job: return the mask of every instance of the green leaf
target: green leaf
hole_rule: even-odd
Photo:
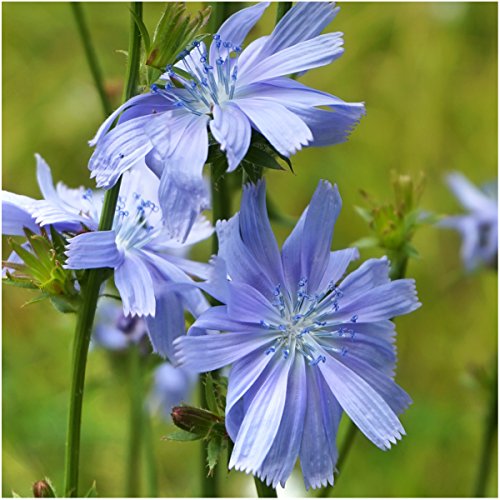
[[[252,163],[257,166],[277,170],[286,170],[276,160],[273,156],[264,150],[258,147],[253,147],[251,146],[248,151],[245,157],[245,161]]]
[[[368,248],[375,247],[378,245],[378,241],[376,237],[373,237],[369,236],[367,237],[363,237],[351,244],[351,247],[362,248]]]
[[[212,377],[211,373],[207,373],[205,377],[205,393],[208,409],[213,412],[217,414],[219,413],[219,410],[215,394],[216,390],[214,383],[213,377]]]
[[[179,441],[192,441],[199,440],[204,438],[204,436],[183,430],[178,430],[164,436],[162,439],[166,440]]]
[[[225,447],[226,440],[220,436],[216,435],[211,438],[207,444],[207,465],[209,469],[208,476],[212,475],[215,468],[221,457],[222,452],[224,451]]]
[[[362,217],[362,219],[369,223],[372,221],[372,212],[364,208],[358,206],[354,206],[355,211]]]

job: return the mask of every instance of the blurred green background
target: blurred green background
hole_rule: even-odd
[[[268,175],[269,192],[282,210],[294,216],[303,211],[320,177],[337,182],[345,204],[335,231],[334,248],[343,248],[366,234],[368,228],[352,208],[363,203],[358,189],[363,188],[380,200],[389,200],[392,194],[388,175],[392,169],[414,175],[423,170],[428,177],[422,208],[440,214],[461,210],[442,180],[446,171],[459,169],[477,184],[497,177],[497,5],[493,3],[341,3],[341,11],[330,29],[345,32],[345,55],[330,66],[309,72],[301,81],[350,101],[365,101],[368,113],[347,143],[334,147],[301,151],[294,159],[295,175],[278,171]],[[423,307],[412,315],[398,320],[399,384],[409,392],[415,402],[401,418],[408,435],[389,452],[382,452],[362,437],[357,440],[334,493],[338,496],[472,496],[487,401],[486,392],[474,382],[473,370],[488,369],[497,350],[497,277],[492,271],[463,276],[459,256],[459,237],[454,232],[423,228],[414,240],[422,258],[411,261],[408,272],[415,279]],[[72,186],[91,185],[86,167],[91,151],[87,144],[103,117],[68,5],[64,3],[22,3],[3,3],[3,189],[38,197],[33,153],[40,152],[52,167],[55,178]],[[62,481],[71,345],[74,317],[57,313],[47,302],[21,307],[33,294],[19,289],[3,288],[3,495],[29,496],[32,482],[48,474],[60,488]],[[83,422],[82,487],[96,480],[100,496],[123,496],[129,404],[125,381],[114,375],[106,353],[94,350],[89,359]],[[119,101],[126,59],[118,50],[127,48],[128,3],[84,3],[84,7],[109,91],[116,105]],[[160,473],[161,496],[197,496],[199,444],[161,441],[169,426],[158,418],[153,429]],[[253,481],[242,473],[232,473],[224,484],[224,496],[254,496]],[[273,26],[276,6],[272,4],[249,38],[268,34]],[[145,20],[151,31],[162,9],[162,3],[146,3]],[[293,497],[304,493],[299,474],[290,479],[286,493]],[[487,489],[489,496],[497,496],[496,462]],[[197,252],[197,258],[207,258],[207,245]],[[276,228],[281,241],[288,230]],[[187,8],[194,11],[201,5],[192,2]],[[362,251],[363,259],[376,254]]]

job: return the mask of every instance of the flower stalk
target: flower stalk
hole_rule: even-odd
[[[79,464],[82,409],[87,356],[100,288],[106,272],[103,268],[87,271],[85,283],[82,287],[82,304],[79,313],[75,333],[72,367],[72,377],[66,446],[64,485],[64,492],[67,497],[78,497]],[[142,17],[142,2],[132,2],[131,27],[129,45],[129,58],[127,70],[127,77],[124,94],[124,100],[128,99],[133,96],[137,85],[139,69],[141,35],[134,21],[134,15]],[[99,226],[99,230],[111,230],[120,187],[120,181],[115,186],[106,193],[104,204]]]

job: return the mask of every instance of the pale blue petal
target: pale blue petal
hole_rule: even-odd
[[[340,310],[331,314],[329,317],[338,321],[346,321],[356,314],[358,322],[371,322],[389,319],[400,315],[407,314],[419,308],[421,304],[418,301],[414,280],[408,279],[396,280],[380,286],[371,289],[365,293],[360,294],[351,301],[349,297],[345,296],[339,300]]]
[[[5,191],[2,191],[2,234],[16,236],[20,235],[25,236],[24,229],[25,227],[36,233],[40,233],[40,230],[31,214],[32,210],[29,209],[34,200],[25,196],[19,195]]]
[[[290,371],[285,404],[282,420],[277,434],[269,451],[257,475],[267,484],[276,487],[279,482],[284,487],[286,481],[292,472],[299,453],[304,429],[304,422],[307,405],[307,386],[304,357],[296,356]]]
[[[156,299],[155,312],[154,317],[150,316],[146,318],[150,340],[154,350],[161,356],[169,359],[172,363],[176,363],[174,352],[173,341],[178,337],[185,333],[185,327],[184,310],[182,301],[176,293],[172,292],[164,292]]]
[[[254,351],[261,350],[264,356],[265,349],[274,339],[267,333],[260,334],[244,332],[240,333],[210,334],[199,336],[193,336],[189,335],[180,337],[174,341],[175,353],[175,359],[189,370],[199,373],[210,371],[228,365]]]
[[[340,405],[329,389],[317,367],[306,365],[307,389],[307,406],[300,452],[300,462],[306,488],[318,488],[322,486],[333,485],[334,479],[333,473],[337,459],[336,438],[342,412]]]
[[[202,176],[202,170],[208,155],[208,137],[207,126],[208,116],[193,116],[186,129],[169,158],[161,177],[159,195],[165,226],[173,238],[185,241],[194,223],[202,210],[208,208],[208,192]]]
[[[378,259],[369,259],[361,264],[361,266],[348,275],[340,284],[339,288],[348,299],[350,301],[362,294],[375,287],[386,284],[390,282],[389,274],[390,268],[390,263],[386,256]]]
[[[223,259],[226,265],[226,271],[233,280],[244,282],[256,289],[266,297],[271,298],[274,290],[278,282],[272,279],[263,266],[260,258],[256,259],[242,239],[240,231],[240,214],[237,214],[228,221],[219,221],[216,226],[219,245],[218,257]]]
[[[329,105],[327,110],[301,106],[291,108],[307,125],[311,131],[313,136],[310,146],[328,146],[338,144],[347,141],[351,132],[358,123],[362,117],[366,114],[364,103],[351,103],[343,102],[335,105]]]
[[[251,136],[251,126],[247,117],[235,106],[228,102],[225,106],[214,105],[213,110],[213,115],[214,119],[210,121],[210,129],[214,137],[219,144],[222,151],[226,152],[228,164],[228,171],[231,172],[237,168],[247,152],[250,144]]]
[[[275,286],[284,283],[284,278],[280,253],[275,237],[272,230],[267,211],[266,202],[266,185],[264,181],[260,181],[257,185],[246,184],[243,188],[239,221],[242,239],[245,245],[264,269],[265,274],[270,277],[271,281]],[[238,261],[237,265],[241,265]]]
[[[241,407],[240,403],[247,393],[252,392],[257,392],[260,385],[256,383],[262,373],[273,357],[262,352],[262,350],[257,350],[240,359],[234,363],[228,377],[228,389],[226,399],[226,428],[231,439],[235,441],[241,425],[242,420]]]
[[[321,181],[318,186],[311,200],[307,213],[302,234],[302,244],[301,261],[302,277],[307,279],[307,292],[312,293],[317,291],[329,264],[331,244],[336,220],[341,210],[342,202],[336,185],[332,186],[328,181]]]
[[[251,71],[244,72],[238,79],[239,85],[246,85],[253,82],[262,81],[307,70],[318,67],[327,65],[342,55],[344,50],[342,47],[343,43],[342,34],[337,32],[321,35],[312,39],[300,42],[293,46],[284,49],[274,54],[259,61],[253,66]]]
[[[123,262],[123,256],[116,246],[116,233],[112,231],[103,231],[83,233],[68,240],[68,244],[66,248],[67,262],[66,260],[65,268],[72,269],[115,268]]]
[[[54,186],[50,167],[48,165],[45,161],[39,154],[35,154],[37,165],[37,179],[40,190],[43,197],[47,200],[53,200],[58,201],[59,199],[56,190]]]
[[[492,206],[495,207],[495,202],[473,184],[462,174],[458,172],[452,172],[447,177],[447,183],[464,208],[474,212],[482,212],[490,210]]]
[[[379,394],[359,375],[331,356],[327,356],[326,362],[318,365],[330,389],[344,410],[363,433],[377,446],[382,449],[387,449],[405,434],[404,430],[395,413]]]
[[[228,315],[227,306],[214,306],[205,311],[195,322],[193,326],[202,329],[216,330],[234,332],[247,332],[262,333],[262,326],[250,323],[246,323]]]
[[[313,137],[311,132],[302,119],[296,114],[289,110],[285,106],[273,101],[256,98],[237,99],[234,102],[250,120],[258,131],[282,154],[288,157],[292,155],[305,146],[311,141]]]
[[[217,32],[220,36],[221,41],[229,42],[233,45],[240,46],[243,42],[248,33],[261,17],[265,9],[269,6],[270,2],[258,2],[253,6],[240,10],[228,18],[221,26]],[[224,58],[228,50],[221,46],[218,52],[215,42],[212,42],[210,49],[210,62],[214,64],[219,55]]]
[[[264,58],[291,46],[318,36],[328,24],[330,24],[336,16],[339,10],[333,2],[298,2],[286,13],[276,26],[263,47],[260,52],[260,57]]]
[[[318,286],[318,290],[324,290],[328,287],[330,283],[336,283],[341,279],[350,263],[359,258],[359,251],[355,248],[347,248],[347,249],[331,252],[327,266],[323,277]]]
[[[148,268],[141,258],[130,251],[126,255],[121,264],[115,269],[114,280],[122,301],[125,315],[144,316],[151,316],[155,314],[155,299],[153,281]]]
[[[270,449],[279,429],[285,405],[287,391],[288,379],[292,357],[287,360],[275,357],[263,374],[264,380],[245,413],[244,418],[235,441],[228,468],[233,468],[253,474],[257,473]]]
[[[235,282],[229,282],[229,299],[227,304],[229,317],[238,318],[239,321],[253,323],[257,324],[264,320],[269,323],[280,324],[281,320],[277,307],[273,306],[269,300],[257,290],[251,286],[245,283]]]

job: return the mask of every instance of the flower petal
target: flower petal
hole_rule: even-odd
[[[330,283],[336,283],[341,279],[350,263],[359,258],[359,252],[357,248],[349,248],[331,252],[330,253],[328,264],[322,279],[318,286],[318,290],[325,290]]]
[[[71,269],[113,268],[115,268],[123,262],[123,256],[118,249],[116,245],[116,233],[112,230],[110,231],[100,231],[84,233],[76,236],[68,240],[68,244],[66,248],[67,261],[64,268]]]
[[[390,268],[390,263],[386,256],[378,259],[369,259],[361,264],[360,266],[346,277],[339,286],[343,294],[351,301],[356,297],[377,286],[383,285],[390,282],[389,274]]]
[[[25,227],[36,233],[41,232],[35,221],[31,213],[30,207],[35,200],[28,197],[5,191],[2,191],[2,234],[16,236],[25,236],[24,229]]]
[[[199,373],[205,372],[217,369],[230,364],[237,360],[258,349],[262,351],[263,357],[266,349],[265,346],[273,341],[273,337],[266,332],[260,334],[243,332],[237,333],[210,334],[199,336],[195,336],[189,335],[180,337],[174,341],[175,353],[176,360],[189,370]]]
[[[330,389],[344,410],[364,434],[377,446],[382,449],[387,449],[405,434],[404,430],[395,413],[379,394],[359,375],[332,356],[327,356],[326,362],[318,365]]]
[[[262,375],[264,379],[258,391],[255,395],[247,410],[235,441],[229,464],[229,469],[233,468],[250,473],[255,474],[261,466],[272,445],[280,426],[286,399],[288,380],[292,357],[286,360],[276,356]]]
[[[148,268],[141,257],[131,252],[128,252],[120,265],[115,270],[114,278],[116,286],[121,296],[125,315],[152,316],[155,314],[155,298],[153,280]]]
[[[269,276],[275,286],[284,283],[284,278],[280,253],[274,234],[271,227],[267,211],[266,202],[266,186],[264,181],[260,181],[257,185],[246,184],[243,188],[240,213],[240,229],[242,238],[245,245],[252,253],[256,261],[260,262],[267,276]]]
[[[318,67],[327,65],[342,55],[344,50],[342,47],[343,44],[342,33],[337,32],[321,35],[312,39],[303,41],[282,50],[262,59],[259,58],[259,62],[253,65],[252,71],[246,71],[238,77],[238,85],[246,85],[253,82],[262,81],[307,70]]]
[[[298,457],[304,429],[304,422],[307,404],[307,384],[304,357],[296,356],[290,371],[287,389],[285,405],[281,422],[278,432],[268,453],[257,474],[265,483],[274,487],[279,483],[284,487],[286,481],[291,474]]]
[[[247,117],[235,106],[228,102],[225,106],[214,105],[213,110],[214,119],[210,123],[210,129],[214,137],[220,145],[221,150],[226,152],[228,164],[228,171],[231,172],[236,169],[246,154],[250,145],[251,133],[251,126]]]
[[[250,120],[258,131],[263,134],[270,143],[282,154],[289,157],[311,141],[313,137],[311,132],[302,119],[282,105],[273,101],[255,98],[238,99],[233,101]]]
[[[206,125],[208,120],[207,116],[193,116],[167,161],[160,182],[159,197],[164,219],[165,226],[173,237],[185,242],[191,228],[202,210],[208,208],[208,195],[205,183],[202,176],[202,170],[208,155],[208,135]]]
[[[184,309],[182,301],[176,293],[172,292],[164,292],[156,299],[155,312],[154,317],[150,316],[146,318],[150,340],[154,350],[161,356],[168,359],[175,364],[175,357],[173,343],[174,340],[185,333],[185,328]]]
[[[269,6],[270,2],[258,2],[253,6],[240,10],[228,18],[221,26],[217,32],[222,42],[229,42],[235,46],[240,46],[251,29],[261,17],[265,9]],[[227,54],[227,50],[222,44],[218,52],[215,42],[212,42],[210,49],[210,61],[213,65],[219,56],[224,58]]]
[[[474,212],[482,212],[492,210],[492,206],[496,213],[496,206],[493,200],[489,198],[479,189],[473,184],[462,174],[458,172],[449,173],[446,179],[449,186],[464,208]]]
[[[307,406],[300,452],[300,462],[306,488],[318,488],[322,486],[333,485],[334,479],[333,473],[337,459],[336,436],[342,413],[342,409],[327,385],[317,367],[306,365],[307,390]]]
[[[37,179],[38,183],[41,193],[46,200],[59,200],[56,190],[54,186],[50,167],[48,165],[45,161],[39,154],[35,154],[37,165]]]

